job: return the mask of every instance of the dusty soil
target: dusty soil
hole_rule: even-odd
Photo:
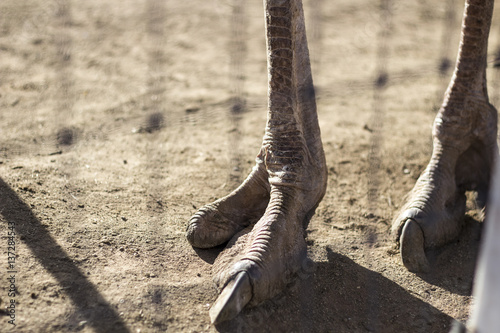
[[[211,265],[221,249],[194,250],[183,237],[187,221],[198,207],[232,191],[251,169],[265,128],[266,71],[262,1],[245,1],[242,17],[229,0],[139,1],[63,1],[9,0],[0,2],[0,228],[1,242],[0,331],[37,332],[286,332],[448,332],[453,318],[465,322],[471,302],[472,280],[483,216],[470,200],[464,231],[454,243],[429,253],[433,269],[429,274],[411,274],[403,267],[389,233],[391,220],[431,154],[431,125],[450,73],[441,76],[438,67],[445,56],[454,62],[463,5],[423,1],[394,2],[389,26],[373,0],[305,1],[323,141],[329,168],[328,191],[308,229],[309,261],[281,295],[219,327],[210,326],[208,310],[217,295],[211,280]],[[375,92],[373,83],[377,75],[377,54],[386,54],[387,85]],[[8,232],[15,226],[15,263],[8,269]],[[498,101],[498,73],[491,67],[488,73],[492,101]],[[8,323],[10,300],[15,299],[15,327]],[[493,51],[499,40],[498,26],[494,24],[490,41]],[[16,296],[9,297],[10,275],[15,275]],[[383,27],[390,29],[386,39],[377,33]]]

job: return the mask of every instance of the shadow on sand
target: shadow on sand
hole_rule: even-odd
[[[78,319],[87,321],[87,325],[91,326],[97,333],[114,332],[129,332],[123,321],[113,308],[86,277],[84,273],[75,265],[67,253],[57,242],[40,222],[29,207],[18,196],[4,181],[0,178],[0,213],[3,217],[5,223],[15,227],[17,235],[28,247],[36,258],[51,275],[57,280],[61,287],[72,301],[76,309]]]
[[[451,317],[411,294],[397,284],[378,273],[362,267],[350,259],[327,248],[328,262],[316,263],[301,271],[293,284],[284,292],[272,300],[268,300],[256,308],[245,310],[236,318],[217,327],[219,332],[385,332],[449,332],[452,321]]]
[[[438,286],[455,294],[464,296],[471,295],[475,269],[476,264],[479,251],[481,234],[484,224],[469,216],[465,216],[464,226],[458,238],[454,241],[444,246],[434,250],[425,251],[431,265],[431,272],[425,273],[417,274],[421,279],[431,284]]]

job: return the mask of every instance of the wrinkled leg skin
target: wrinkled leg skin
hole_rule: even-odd
[[[417,181],[406,202],[393,221],[392,230],[395,240],[399,244],[401,257],[404,265],[412,272],[425,272],[431,270],[425,254],[426,249],[442,246],[457,237],[462,227],[465,213],[466,191],[476,191],[479,204],[485,205],[493,164],[498,155],[497,138],[497,111],[489,102],[486,83],[487,45],[494,0],[466,0],[461,41],[455,70],[445,96],[444,101],[435,119],[433,130],[433,152],[429,163]]]
[[[305,31],[301,0],[264,0],[265,11],[268,63],[268,118],[262,145],[253,170],[241,186],[227,196],[203,207],[188,222],[187,239],[195,247],[206,248],[228,243],[213,265],[214,280],[221,293],[209,311],[212,323],[217,324],[235,317],[246,305],[253,306],[278,294],[290,279],[299,269],[306,256],[305,229],[326,190],[327,172],[316,111],[315,98]]]

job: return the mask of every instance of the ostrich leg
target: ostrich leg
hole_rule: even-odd
[[[194,247],[210,247],[230,241],[214,264],[214,280],[221,293],[209,312],[212,322],[217,323],[230,319],[238,314],[246,304],[255,305],[279,293],[285,285],[288,278],[298,270],[306,254],[304,230],[326,190],[327,172],[318,123],[301,0],[264,0],[266,27],[268,63],[268,118],[262,145],[253,170],[241,186],[227,196],[201,208],[189,221],[187,229],[187,238]]]
[[[487,45],[494,0],[466,0],[461,39],[456,66],[442,105],[435,120],[433,130],[433,154],[427,167],[417,181],[406,203],[393,221],[392,232],[399,244],[403,263],[411,271],[425,271],[430,268],[425,255],[424,249],[440,246],[454,239],[460,232],[465,211],[465,191],[470,190],[477,191],[478,199],[484,204],[488,189],[493,162],[499,153],[496,141],[497,129],[497,111],[489,102],[486,81],[486,69]]]

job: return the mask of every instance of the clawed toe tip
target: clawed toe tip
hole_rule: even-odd
[[[400,251],[402,260],[404,265],[409,271],[417,273],[421,272],[424,273],[430,271],[430,265],[425,255],[424,234],[421,228],[415,220],[411,219],[407,219],[404,224],[400,238]]]
[[[210,248],[221,244],[210,240],[207,236],[207,232],[203,230],[202,225],[202,217],[195,215],[189,221],[186,230],[186,238],[191,246],[198,248],[203,248],[201,249]],[[209,234],[212,236],[215,234]]]
[[[209,311],[209,313],[212,324],[216,325],[233,318],[237,316],[245,306],[252,299],[252,286],[247,272],[240,272],[237,276],[230,281],[224,288],[219,296]]]
[[[191,219],[188,223],[188,225],[186,229],[186,238],[191,245],[197,247],[198,243],[196,237],[197,225],[196,221],[194,221]]]

